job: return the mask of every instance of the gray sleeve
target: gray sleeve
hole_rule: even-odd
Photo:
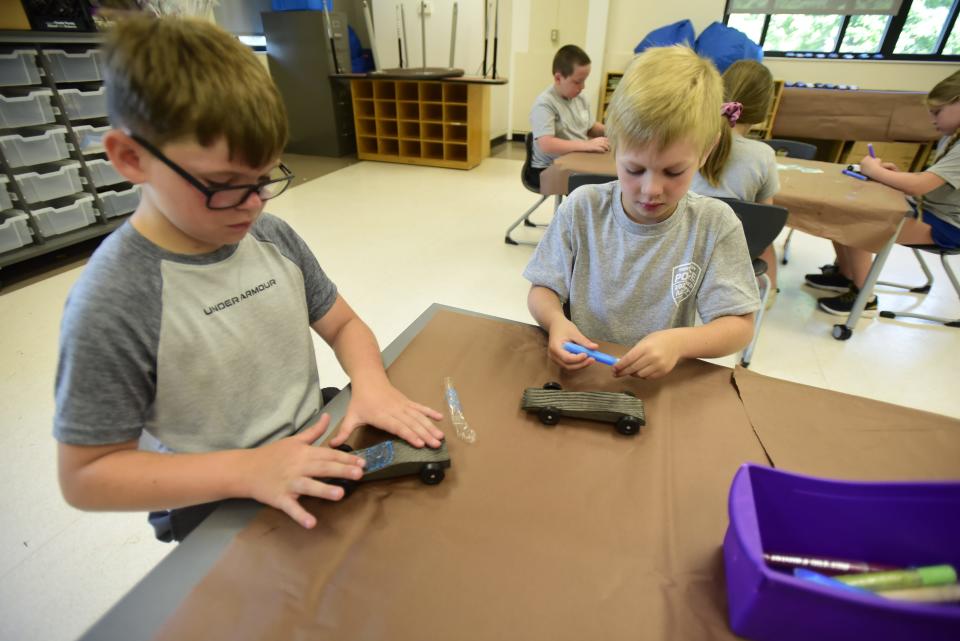
[[[697,299],[698,313],[705,324],[721,316],[738,316],[756,312],[759,308],[759,293],[742,227],[730,211],[731,222],[722,225],[705,271]]]
[[[79,445],[106,445],[138,439],[156,394],[156,358],[160,327],[160,271],[128,259],[114,268],[95,264],[89,265],[69,295],[63,315],[55,389],[56,406],[53,433],[58,442]]]
[[[926,170],[940,177],[948,184],[955,189],[960,189],[960,141],[958,141],[948,152],[944,157],[938,160]]]
[[[303,239],[284,221],[274,216],[264,214],[259,222],[263,232],[257,230],[264,240],[277,243],[282,253],[299,267],[303,275],[310,324],[312,324],[324,316],[335,303],[338,293],[336,286],[327,276],[320,266],[316,258]]]
[[[779,177],[776,156],[771,147],[765,150],[765,161],[763,169],[764,174],[762,183],[756,197],[757,202],[772,198],[780,190]]]
[[[556,122],[559,114],[542,100],[538,99],[531,110],[530,115],[531,130],[535,139],[547,135],[553,136],[556,135]]]
[[[545,287],[554,291],[563,303],[569,299],[573,265],[576,257],[577,245],[573,232],[572,199],[564,200],[534,252],[523,273],[524,278],[530,281],[532,285]]]

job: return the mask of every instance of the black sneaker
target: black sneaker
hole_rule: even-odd
[[[835,263],[831,263],[820,266],[820,270],[823,275],[829,276],[838,275],[839,273],[839,266]]]
[[[846,292],[853,284],[851,280],[838,273],[832,274],[823,273],[821,274],[805,274],[805,284],[818,289],[840,292]]]
[[[831,314],[845,316],[849,315],[853,307],[859,292],[856,288],[852,287],[839,296],[819,298],[818,303],[820,309]],[[878,307],[878,298],[875,294],[865,307],[861,317],[871,318],[876,316]]]

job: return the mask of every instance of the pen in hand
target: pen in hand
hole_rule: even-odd
[[[868,143],[867,148],[868,146],[868,150],[870,157],[875,158],[876,158],[875,151],[873,146],[872,143]]]

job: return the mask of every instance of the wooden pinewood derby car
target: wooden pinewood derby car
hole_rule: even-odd
[[[563,391],[558,383],[548,382],[542,388],[528,387],[523,394],[521,406],[525,411],[536,413],[543,424],[550,426],[557,424],[561,416],[565,416],[603,422],[613,423],[617,432],[626,435],[636,435],[645,424],[645,418],[643,401],[637,398],[630,392],[581,392]]]
[[[346,444],[340,445],[337,449],[362,457],[366,462],[363,478],[356,480],[338,478],[322,479],[326,483],[343,487],[347,497],[361,483],[409,475],[418,475],[422,483],[429,485],[439,484],[445,477],[445,469],[452,465],[445,441],[437,448],[424,447],[416,448],[402,440],[395,439],[382,442],[366,448],[354,451],[352,447]]]

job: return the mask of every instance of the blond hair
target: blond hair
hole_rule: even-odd
[[[724,73],[722,77],[724,88],[724,102],[736,102],[741,104],[742,108],[738,123],[753,125],[763,122],[767,116],[774,95],[774,82],[771,72],[765,66],[754,60],[740,60],[731,65]],[[721,120],[721,133],[718,142],[700,171],[703,176],[712,186],[717,186],[724,167],[729,157],[732,146],[732,131],[725,117],[719,116]]]
[[[702,153],[706,152],[715,141],[720,130],[719,116],[722,100],[722,85],[719,73],[710,61],[700,57],[687,46],[674,46],[649,49],[635,58],[626,71],[613,95],[607,112],[606,133],[614,148],[645,146],[652,143],[661,149],[681,140],[689,141]]]
[[[120,20],[108,35],[103,47],[108,113],[114,127],[127,129],[158,146],[175,141],[194,140],[203,146],[210,146],[221,138],[225,139],[232,159],[236,157],[252,167],[260,167],[278,157],[286,144],[288,135],[286,112],[282,99],[266,70],[249,49],[235,37],[208,21],[191,18],[153,17],[139,15]]]

